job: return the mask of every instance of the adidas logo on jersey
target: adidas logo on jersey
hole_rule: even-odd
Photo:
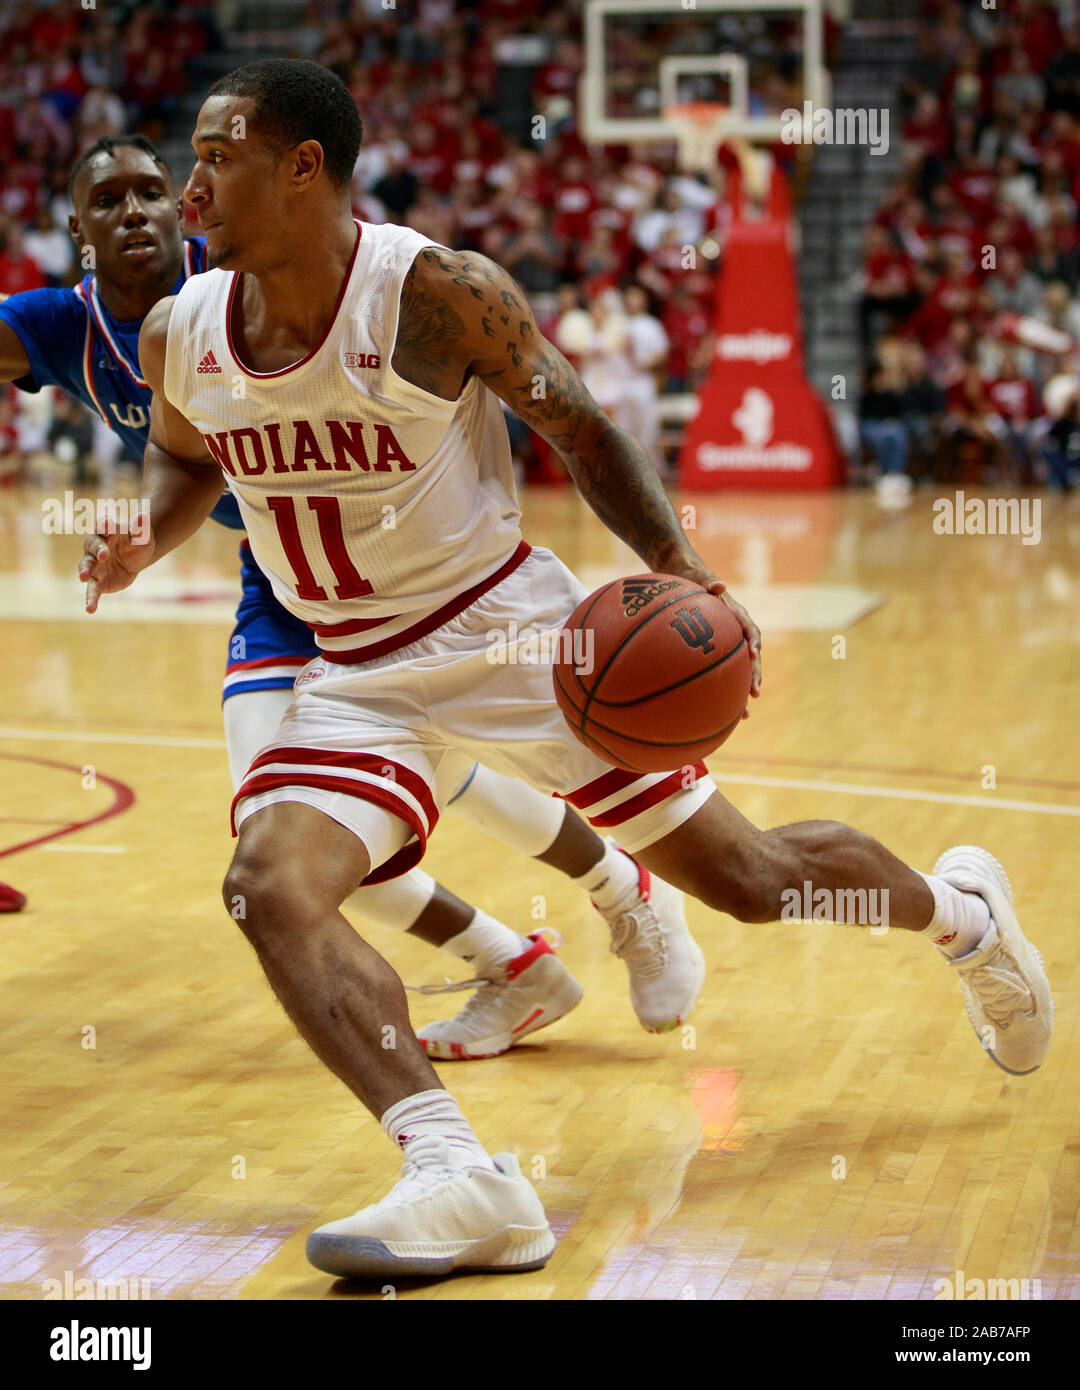
[[[222,374],[222,369],[218,364],[212,349],[204,357],[197,366],[197,374]]]

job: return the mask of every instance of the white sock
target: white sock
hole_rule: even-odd
[[[468,927],[445,942],[441,948],[463,960],[472,962],[478,975],[506,964],[530,948],[526,939],[478,908]]]
[[[572,880],[586,892],[602,913],[610,913],[638,894],[639,874],[636,862],[618,847],[614,839],[607,837],[605,841],[605,854],[586,874]]]
[[[431,1089],[407,1097],[390,1108],[381,1117],[380,1124],[391,1140],[408,1154],[408,1147],[415,1139],[432,1138],[444,1140],[449,1144],[454,1167],[478,1167],[496,1171],[493,1161],[462,1114],[457,1101],[444,1089]]]
[[[989,908],[983,899],[977,894],[960,890],[942,878],[917,872],[926,882],[934,897],[934,914],[925,930],[942,953],[954,959],[968,954],[976,948],[987,930],[990,919]]]

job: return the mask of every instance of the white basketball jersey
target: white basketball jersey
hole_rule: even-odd
[[[189,278],[175,300],[168,329],[164,392],[170,403],[200,431],[236,497],[255,558],[282,605],[314,628],[320,646],[330,658],[363,659],[409,641],[436,616],[446,622],[461,600],[524,552],[508,437],[500,401],[474,377],[456,401],[444,400],[400,378],[392,368],[401,286],[421,247],[437,245],[409,228],[357,222],[358,238],[334,317],[324,338],[303,360],[276,372],[254,373],[235,356],[231,325],[240,276],[220,269]]]

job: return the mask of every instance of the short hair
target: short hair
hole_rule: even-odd
[[[168,164],[154,145],[144,136],[137,134],[101,137],[81,154],[70,171],[68,183],[68,193],[73,202],[76,183],[80,175],[94,157],[100,154],[105,154],[112,157],[118,148],[136,148],[150,157],[163,171],[167,182],[171,182],[171,176]]]
[[[292,59],[267,59],[244,65],[218,80],[206,95],[246,97],[254,101],[252,120],[261,134],[279,154],[308,139],[316,139],[323,149],[327,176],[338,191],[348,189],[362,142],[363,126],[357,106],[347,87],[333,71],[312,61]]]

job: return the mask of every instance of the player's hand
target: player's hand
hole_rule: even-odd
[[[708,591],[721,597],[739,621],[748,645],[752,672],[751,697],[756,698],[760,695],[762,680],[761,648],[762,642],[760,631],[747,611],[727,592],[726,585],[708,571],[703,568],[692,572],[684,572],[682,576],[700,585]],[[743,718],[749,718],[749,709],[743,711]]]
[[[715,581],[714,585],[708,586],[709,592],[720,595],[738,620],[742,628],[747,641],[751,659],[752,681],[750,694],[753,699],[759,697],[762,683],[761,636],[759,629],[747,611],[729,594],[721,581]],[[749,709],[743,711],[743,718],[749,718]]]
[[[153,535],[147,525],[142,537],[127,530],[121,530],[114,520],[104,519],[102,532],[88,537],[84,544],[84,554],[79,566],[78,575],[80,581],[86,584],[85,611],[92,614],[96,611],[101,594],[118,592],[130,586],[139,572],[152,562],[155,546]],[[147,520],[141,517],[137,521]]]

